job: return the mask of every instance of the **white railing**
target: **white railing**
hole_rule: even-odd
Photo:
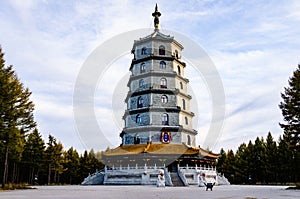
[[[164,166],[158,166],[155,164],[154,166],[150,166],[145,164],[144,166],[141,166],[137,164],[134,166],[127,165],[125,166],[122,165],[109,167],[105,166],[105,171],[112,170],[152,170],[163,169],[167,166],[163,165]],[[182,169],[187,171],[190,170],[194,170],[211,171],[216,171],[216,167],[210,166],[201,165],[199,166],[188,166],[190,165],[183,166],[179,166],[178,164],[178,170]]]
[[[179,166],[178,164],[178,171],[179,169],[192,170],[196,170],[211,171],[216,171],[216,167],[210,166],[204,166],[206,165],[200,166],[202,165],[198,166],[197,165],[193,167],[192,167],[188,165],[184,166]]]
[[[144,171],[147,170],[153,170],[164,169],[165,167],[165,165],[161,166],[157,166],[156,164],[153,166],[149,166],[145,164],[144,166],[139,166],[137,163],[136,166],[133,167],[129,165],[125,166],[120,165],[116,167],[113,164],[113,166],[109,168],[106,165],[105,168],[105,172],[110,171],[116,171],[125,170],[123,171],[128,170],[126,171],[133,170],[137,171],[140,170]]]

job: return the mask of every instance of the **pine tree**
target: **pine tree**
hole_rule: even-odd
[[[288,146],[292,153],[291,155],[292,159],[290,159],[293,170],[292,181],[299,182],[300,176],[300,118],[300,63],[297,69],[293,72],[293,76],[288,79],[289,86],[284,88],[284,93],[280,94],[283,100],[279,105],[283,115],[284,123],[280,123],[280,126],[284,129],[284,134],[283,138],[288,142]]]
[[[217,166],[218,172],[221,172],[219,173],[224,174],[224,170],[223,166],[224,168],[224,164],[226,157],[226,153],[223,148],[221,148],[219,157],[217,161]]]
[[[9,138],[10,142],[9,147],[9,154],[8,161],[10,164],[10,172],[8,172],[7,176],[11,183],[14,183],[18,181],[19,169],[20,169],[19,166],[21,164],[21,160],[23,149],[24,151],[25,137],[25,133],[22,129],[20,130],[16,128],[11,132],[10,132],[9,136],[14,136]]]
[[[279,169],[277,169],[279,165],[278,164],[278,154],[277,145],[273,138],[271,134],[271,132],[269,132],[266,139],[266,152],[265,157],[266,157],[265,161],[266,175],[266,183],[273,182],[277,182],[277,174],[278,176],[277,170]]]
[[[246,156],[246,161],[248,165],[247,168],[248,166],[248,182],[251,183],[255,183],[257,179],[255,179],[256,173],[255,163],[256,159],[254,151],[254,145],[253,145],[251,140],[250,140],[247,146],[247,151],[246,149],[248,156]]]
[[[104,168],[104,166],[95,156],[95,154],[92,148],[88,153],[85,149],[83,156],[80,157],[80,168],[81,178],[83,179],[88,176],[88,175],[93,173]]]
[[[74,148],[72,146],[69,150],[64,152],[64,164],[63,162],[64,170],[65,170],[63,174],[64,182],[67,183],[72,184],[76,184],[80,183],[81,179],[78,178],[80,166],[80,159],[79,155],[76,150],[72,149]]]
[[[246,144],[244,143],[239,146],[237,151],[235,155],[236,163],[236,181],[239,183],[247,183],[248,181],[249,175],[249,171],[247,158],[249,155]]]
[[[28,135],[24,148],[24,150],[22,158],[22,162],[26,168],[29,168],[25,171],[28,175],[28,183],[33,184],[34,180],[34,179],[38,177],[39,172],[43,170],[43,163],[45,156],[45,143],[41,135],[37,129],[34,129],[33,132]]]
[[[51,182],[51,176],[52,178],[52,182],[54,183],[58,183],[59,181],[59,176],[63,171],[63,155],[62,157],[63,151],[63,147],[61,143],[56,141],[56,137],[55,139],[52,135],[49,135],[49,142],[46,144],[48,145],[45,152],[47,160],[46,160],[48,171],[48,184],[52,183]],[[54,174],[52,172],[53,170]]]
[[[289,80],[288,82],[289,86],[284,88],[284,93],[280,94],[283,100],[279,105],[280,109],[281,109],[284,121],[284,123],[280,123],[281,128],[283,128],[285,136],[290,144],[291,147],[299,151],[300,147],[300,63],[296,71],[294,71],[293,75]]]
[[[280,135],[278,146],[278,165],[279,163],[278,172],[278,181],[282,183],[292,182],[293,170],[292,157],[293,155],[286,138],[285,139],[283,134],[283,139]]]
[[[254,178],[258,181],[262,183],[264,182],[265,178],[265,152],[264,139],[262,138],[257,137],[255,141],[254,148],[253,153],[254,151],[255,162],[254,160],[255,170]]]
[[[23,84],[19,80],[12,67],[13,66],[5,66],[5,62],[1,47],[0,48],[0,148],[4,153],[0,155],[4,158],[3,164],[3,168],[2,185],[3,189],[8,179],[8,166],[10,158],[10,155],[15,154],[14,152],[22,153],[22,147],[24,143],[25,133],[36,126],[33,116],[34,104],[29,98],[31,93],[28,88],[24,88]]]
[[[235,156],[233,151],[232,150],[228,150],[224,163],[224,175],[227,177],[230,182],[235,183]]]

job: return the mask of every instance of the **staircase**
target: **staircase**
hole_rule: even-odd
[[[183,182],[182,182],[177,173],[178,172],[171,172],[170,175],[173,185],[174,186],[184,186]]]
[[[104,172],[102,172],[96,171],[95,173],[91,175],[89,173],[89,176],[85,178],[83,182],[82,181],[81,185],[98,185],[103,184],[104,180]]]
[[[227,178],[223,175],[219,174],[217,174],[217,181],[218,185],[230,185],[230,183]]]

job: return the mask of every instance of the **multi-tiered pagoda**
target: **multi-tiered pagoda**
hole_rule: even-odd
[[[180,166],[186,165],[197,166],[209,165],[219,156],[202,149],[196,146],[196,141],[197,131],[193,129],[192,122],[194,115],[190,108],[190,102],[192,98],[188,93],[187,89],[189,81],[185,76],[185,71],[186,65],[182,59],[182,54],[183,46],[171,36],[161,33],[159,27],[159,18],[161,15],[156,4],[155,11],[152,15],[154,18],[154,32],[146,37],[135,40],[132,49],[133,59],[129,69],[131,73],[128,83],[129,90],[125,102],[127,105],[123,118],[125,122],[125,126],[120,135],[122,142],[119,147],[106,151],[103,155],[103,159],[108,168],[120,169],[125,168],[134,168],[138,169],[141,166],[163,167],[170,172],[176,172]]]
[[[130,66],[131,75],[128,83],[129,91],[125,100],[127,108],[123,117],[126,125],[120,135],[122,139],[122,143],[120,147],[111,150],[105,153],[107,163],[116,165],[121,164],[151,163],[168,165],[175,161],[187,163],[192,160],[203,163],[215,159],[217,155],[207,152],[196,146],[196,139],[197,131],[193,129],[192,121],[194,114],[190,109],[190,101],[192,98],[188,93],[187,89],[189,81],[185,76],[185,69],[186,65],[182,60],[182,54],[183,46],[171,36],[161,33],[159,27],[159,18],[161,15],[156,4],[155,11],[152,15],[154,18],[154,32],[148,36],[135,40],[131,51],[134,57]]]

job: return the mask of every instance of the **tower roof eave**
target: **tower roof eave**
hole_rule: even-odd
[[[111,149],[103,153],[104,156],[121,156],[143,154],[141,153],[155,154],[160,155],[158,154],[167,155],[165,154],[174,155],[197,155],[201,158],[218,159],[219,155],[207,151],[199,147],[195,147],[189,146],[184,143],[180,144],[160,144],[149,142],[146,144],[142,144],[126,145],[120,146],[114,149]]]
[[[167,35],[162,33],[158,31],[154,31],[153,33],[147,36],[143,37],[142,37],[138,40],[134,40],[134,42],[133,46],[132,51],[135,49],[136,45],[138,45],[145,42],[152,40],[159,40],[172,42],[180,48],[181,50],[184,49],[183,45],[182,45],[177,41],[174,39],[174,36]]]
[[[144,57],[139,59],[133,59],[129,70],[131,70],[133,68],[134,64],[136,64],[146,61],[154,59],[157,60],[161,60],[174,61],[174,60],[178,63],[182,65],[184,68],[186,65],[186,63],[179,60],[174,56],[168,57],[158,56],[150,54],[150,55]]]

